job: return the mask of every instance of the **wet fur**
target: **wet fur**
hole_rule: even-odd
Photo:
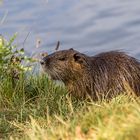
[[[117,95],[124,93],[128,93],[129,92],[138,96],[140,95],[140,65],[139,61],[134,58],[129,56],[122,52],[114,51],[102,53],[91,57],[72,49],[68,49],[70,50],[64,50],[56,52],[43,58],[43,60],[44,64],[42,66],[44,70],[45,71],[55,80],[59,80],[63,81],[68,89],[69,92],[75,96],[85,98],[86,96],[90,96],[93,100],[97,100],[103,98],[110,98]]]

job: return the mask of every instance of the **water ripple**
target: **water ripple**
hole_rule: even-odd
[[[122,50],[127,52],[130,54],[140,58],[140,47],[139,49],[140,41],[140,0],[105,0],[107,1],[99,0],[88,0],[84,1],[66,0],[68,1],[62,0],[60,1],[54,0],[46,2],[45,0],[38,1],[36,0],[29,0],[20,1],[14,0],[10,1],[6,0],[0,8],[0,20],[8,9],[8,14],[6,19],[2,25],[0,25],[0,34],[2,34],[8,38],[9,37],[16,32],[20,33],[17,39],[18,44],[22,45],[23,42],[27,34],[30,32],[30,36],[29,36],[25,44],[25,48],[30,54],[34,49],[34,52],[45,51],[52,52],[57,41],[60,40],[61,44],[61,49],[66,49],[72,47],[82,52],[85,52],[91,55],[97,53],[104,51],[114,50]],[[35,49],[35,43],[37,38],[41,38],[42,44],[41,50]]]

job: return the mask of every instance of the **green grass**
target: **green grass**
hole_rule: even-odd
[[[124,96],[119,96],[109,101],[95,102],[87,100],[79,100],[72,97],[68,96],[66,90],[62,87],[56,85],[52,82],[45,76],[31,76],[25,79],[21,78],[15,82],[15,85],[12,84],[12,80],[8,78],[4,80],[1,80],[0,87],[0,139],[23,140],[91,140],[136,140],[140,139],[140,104],[139,99],[133,99],[132,97]]]

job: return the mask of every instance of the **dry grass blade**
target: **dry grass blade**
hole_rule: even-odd
[[[56,46],[55,51],[57,51],[59,49],[60,45],[60,41],[58,41]]]
[[[0,25],[2,25],[6,19],[8,15],[8,10],[7,10],[4,15],[0,22]]]
[[[41,44],[41,39],[39,37],[36,41],[36,48],[39,48]]]

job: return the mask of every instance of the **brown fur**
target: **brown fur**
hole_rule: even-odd
[[[122,52],[114,51],[102,53],[91,57],[72,49],[68,49],[70,50],[64,50],[56,52],[47,56],[42,59],[41,63],[44,70],[46,72],[55,80],[59,80],[63,81],[68,89],[69,92],[74,95],[80,97],[85,97],[88,95],[94,100],[96,100],[100,98],[111,98],[114,94],[116,97],[116,95],[128,92],[135,93],[135,95],[139,96],[140,94],[140,65],[139,61],[134,58],[129,56]]]

